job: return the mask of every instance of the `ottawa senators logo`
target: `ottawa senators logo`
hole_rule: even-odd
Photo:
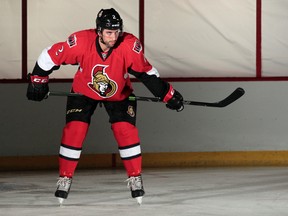
[[[128,106],[128,108],[127,112],[131,117],[135,117],[135,114],[133,106]]]
[[[116,93],[117,89],[117,83],[112,80],[111,80],[105,72],[105,69],[109,66],[105,65],[98,65],[98,64],[93,67],[91,75],[92,80],[93,81],[87,84],[94,92],[95,92],[100,96],[104,98],[108,98],[112,96]]]

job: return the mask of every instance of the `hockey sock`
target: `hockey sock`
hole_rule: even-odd
[[[122,160],[128,176],[130,177],[133,176],[138,176],[141,174],[142,168],[142,160],[140,144],[140,140],[138,134],[138,129],[133,125],[127,122],[118,122],[112,124],[112,128],[114,135],[115,138],[118,144],[119,153]]]
[[[63,130],[63,132],[60,149],[59,156],[59,175],[63,177],[65,176],[69,177],[73,176],[79,160],[81,154],[83,142],[86,136],[89,127],[88,123],[77,121],[72,121],[68,123],[67,123]]]

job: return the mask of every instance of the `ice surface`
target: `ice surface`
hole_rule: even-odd
[[[102,170],[76,171],[68,199],[64,203],[60,208],[58,201],[54,196],[57,179],[57,172],[22,172],[0,173],[0,216],[7,216],[35,216],[69,216],[112,215],[123,216],[189,216],[257,216],[288,216],[288,167],[247,167],[245,168],[218,168],[144,169],[143,174],[144,189],[146,193],[141,206],[131,197],[130,192],[125,183],[126,177],[124,170]]]

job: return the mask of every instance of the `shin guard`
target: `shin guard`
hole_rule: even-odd
[[[79,160],[81,154],[83,142],[86,136],[89,127],[88,123],[77,121],[72,121],[68,123],[67,123],[63,130],[63,132],[60,149],[59,156],[59,175],[63,177],[65,176],[69,177],[73,176]]]
[[[127,122],[117,122],[112,124],[112,128],[114,135],[115,138],[118,144],[119,153],[122,160],[128,176],[130,177],[133,176],[138,176],[141,174],[142,168],[142,160],[140,144],[140,140],[138,134],[138,129],[133,125]]]

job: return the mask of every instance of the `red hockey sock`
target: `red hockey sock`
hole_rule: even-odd
[[[73,177],[76,168],[81,154],[83,142],[86,136],[89,127],[88,123],[77,121],[74,121],[67,123],[63,130],[63,132],[60,149],[59,156],[59,175],[62,176]]]
[[[138,129],[133,125],[127,122],[118,122],[112,124],[112,128],[114,135],[115,138],[118,144],[119,152],[128,176],[130,177],[133,176],[137,176],[141,174],[142,168],[142,160],[140,144],[140,140],[138,134]]]

